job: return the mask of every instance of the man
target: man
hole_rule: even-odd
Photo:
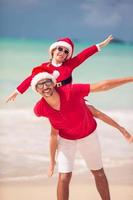
[[[57,200],[69,200],[69,184],[71,179],[76,149],[78,148],[82,155],[88,167],[91,171],[94,176],[97,188],[102,200],[110,200],[110,197],[108,183],[102,164],[101,156],[100,147],[96,132],[96,128],[97,124],[92,114],[88,109],[83,98],[91,92],[95,92],[104,91],[117,87],[121,85],[129,82],[133,82],[133,77],[123,78],[111,80],[103,81],[99,83],[93,84],[77,84],[71,85],[65,90],[60,90],[60,88],[56,88],[56,80],[58,76],[57,72],[52,73],[48,71],[42,73],[34,74],[31,84],[33,90],[38,92],[43,98],[35,105],[34,111],[37,116],[41,116],[46,117],[49,119],[52,129],[52,133],[56,133],[51,138],[51,162],[55,163],[54,162],[56,149],[58,144],[58,169],[59,173],[57,193]],[[57,134],[60,136],[57,142]]]

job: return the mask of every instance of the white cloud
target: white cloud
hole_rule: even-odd
[[[104,0],[98,1],[86,1],[86,3],[83,3],[81,7],[81,8],[84,12],[84,18],[83,20],[84,24],[93,26],[94,27],[99,27],[97,26],[104,27],[113,27],[117,26],[123,22],[123,21],[127,20],[128,24],[130,21],[132,24],[132,18],[133,2],[129,0],[125,1],[118,1],[112,0],[108,1]]]

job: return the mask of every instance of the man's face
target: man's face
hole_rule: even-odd
[[[52,80],[53,79],[44,79],[40,80],[36,85],[36,88],[37,92],[43,96],[44,97],[49,97],[53,95],[54,88],[54,84]]]

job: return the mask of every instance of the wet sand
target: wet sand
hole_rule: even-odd
[[[13,182],[1,182],[0,185],[0,199],[3,200],[56,200],[56,190],[57,176],[53,176],[55,177],[38,180],[31,181],[21,181],[21,180]],[[133,198],[133,175],[132,170],[131,168],[127,166],[122,166],[124,167],[105,169],[109,182],[111,197],[112,200],[132,200]],[[87,176],[87,173],[83,173],[79,174],[73,174],[73,176],[70,187],[70,200],[100,200],[100,197],[96,189],[93,178],[91,175]]]

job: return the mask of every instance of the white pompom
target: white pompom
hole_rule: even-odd
[[[54,78],[57,79],[60,74],[56,69],[53,73]]]

